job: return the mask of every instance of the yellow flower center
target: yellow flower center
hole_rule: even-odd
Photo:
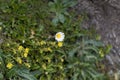
[[[61,34],[56,34],[57,39],[58,38],[61,38]]]

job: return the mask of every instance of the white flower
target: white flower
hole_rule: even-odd
[[[58,32],[57,34],[56,32],[55,38],[58,42],[61,41],[63,41],[65,36],[63,32]]]

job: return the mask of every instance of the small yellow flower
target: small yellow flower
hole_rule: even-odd
[[[29,69],[31,67],[29,63],[25,63],[25,67],[26,65]]]
[[[26,48],[24,52],[23,56],[26,57],[28,56],[29,48]]]
[[[42,40],[40,43],[41,46],[46,44],[46,42]]]
[[[29,52],[29,48],[26,48],[25,51],[25,53],[28,53]]]
[[[58,47],[62,47],[63,46],[63,42],[58,42]]]
[[[23,56],[26,57],[28,56],[28,53],[24,53]]]
[[[9,62],[6,66],[9,70],[10,69],[13,67],[13,64]]]
[[[51,52],[52,52],[52,49],[49,47],[46,49]]]
[[[23,50],[23,46],[19,46],[18,49],[18,51],[22,51]]]
[[[56,32],[55,39],[58,41],[63,41],[65,36],[63,32],[58,32],[57,34]]]
[[[22,64],[22,59],[19,57],[17,57],[16,61],[20,64]]]

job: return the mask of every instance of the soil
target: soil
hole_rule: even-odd
[[[110,44],[114,47],[110,50],[112,51],[105,57],[106,61],[105,65],[107,66],[109,72],[118,71],[120,70],[120,0],[78,0],[78,6],[77,4],[76,8],[79,14],[82,12],[88,13],[87,14],[87,15],[89,19],[83,22],[83,24],[81,26],[84,28],[89,29],[90,27],[94,27],[101,36],[102,40],[105,44]]]

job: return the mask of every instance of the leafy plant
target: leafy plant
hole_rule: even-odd
[[[98,64],[109,51],[111,47],[112,46],[107,46],[107,47],[98,39],[93,31],[94,30],[86,30],[81,28],[80,25],[85,18],[85,14],[75,14],[75,10],[71,8],[76,4],[76,1],[72,0],[71,1],[67,0],[55,0],[52,2],[41,0],[13,0],[11,1],[5,1],[7,3],[2,3],[3,1],[1,1],[0,10],[2,14],[0,15],[1,29],[2,36],[4,36],[4,40],[0,45],[1,50],[0,55],[0,79],[5,80],[3,79],[12,80],[89,80],[87,79],[94,80],[105,80],[105,75],[98,70],[97,66]]]
[[[69,0],[71,1],[67,0],[63,0],[65,1],[59,0],[54,0],[54,2],[49,2],[50,10],[51,12],[55,13],[55,15],[52,21],[54,25],[57,25],[59,23],[57,22],[64,23],[66,19],[65,16],[70,16],[68,12],[68,7],[72,7],[76,4],[76,0]]]

